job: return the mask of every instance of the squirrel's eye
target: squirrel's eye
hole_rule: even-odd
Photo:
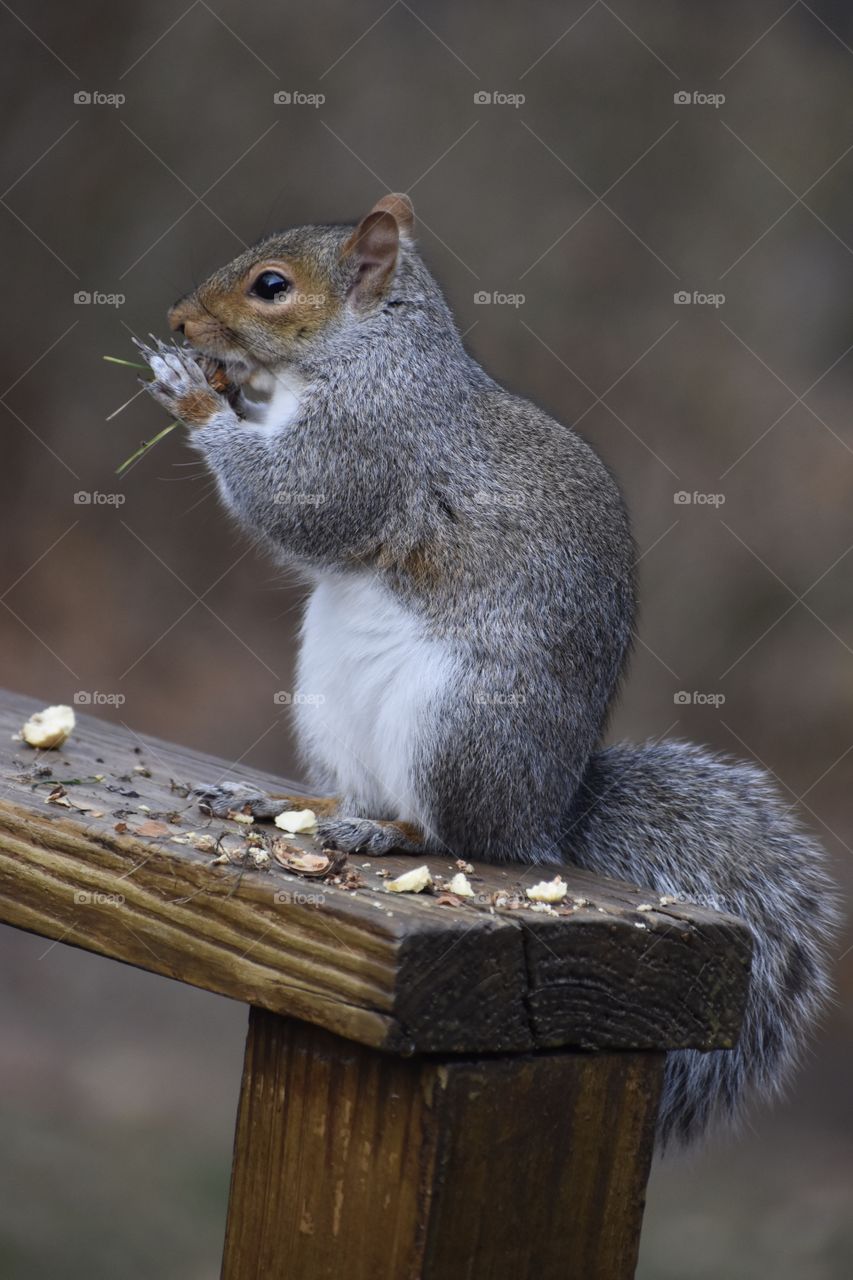
[[[289,287],[290,282],[278,271],[268,270],[261,273],[254,282],[251,289],[252,294],[266,301],[278,301]]]

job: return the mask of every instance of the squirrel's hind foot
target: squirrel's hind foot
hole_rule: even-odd
[[[379,856],[394,852],[425,852],[425,837],[418,828],[403,822],[373,820],[366,818],[330,817],[321,820],[318,824],[318,837],[325,846],[351,853],[362,853],[368,856]]]
[[[216,818],[227,818],[235,813],[249,813],[256,821],[273,820],[280,814],[295,809],[311,808],[318,816],[317,836],[323,845],[344,852],[378,856],[393,852],[424,852],[427,839],[420,829],[409,823],[352,816],[336,816],[341,803],[337,797],[286,796],[271,795],[252,785],[238,782],[218,782],[194,787],[192,795],[202,812]]]
[[[329,796],[318,797],[294,794],[270,794],[252,785],[239,782],[218,782],[194,787],[192,795],[202,811],[210,816],[223,819],[236,812],[249,813],[257,821],[273,820],[280,814],[293,810],[311,809],[320,817],[327,817],[340,809],[339,797]]]
[[[274,798],[257,788],[246,784],[235,782],[220,782],[200,786],[193,788],[192,795],[202,812],[217,818],[227,818],[229,814],[236,812],[248,812],[257,820],[272,819],[293,806],[285,797]]]

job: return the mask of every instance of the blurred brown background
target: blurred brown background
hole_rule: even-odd
[[[207,272],[271,229],[307,221],[353,221],[387,190],[410,190],[421,220],[421,241],[475,353],[494,375],[580,427],[614,469],[628,495],[642,556],[642,633],[614,736],[685,735],[764,762],[832,851],[845,889],[851,882],[850,766],[853,761],[853,618],[850,613],[853,335],[853,10],[836,3],[544,3],[533,8],[472,2],[249,4],[32,0],[0,11],[3,46],[5,338],[0,355],[5,452],[0,482],[6,530],[0,613],[6,684],[52,702],[100,694],[99,712],[139,729],[283,772],[295,770],[290,735],[272,694],[289,686],[300,595],[227,523],[201,467],[176,432],[119,482],[114,467],[165,422],[142,396],[106,421],[136,390],[133,372],[102,363],[102,354],[133,358],[130,333],[164,332],[165,307]],[[8,1280],[97,1276],[205,1280],[217,1274],[245,1012],[241,1007],[9,930],[0,936],[0,1273]],[[660,1166],[652,1181],[639,1276],[644,1280],[823,1280],[850,1275],[853,1250],[853,1102],[850,1094],[852,953],[841,943],[837,1003],[787,1104],[758,1113],[742,1138]],[[74,302],[80,290],[116,301]]]

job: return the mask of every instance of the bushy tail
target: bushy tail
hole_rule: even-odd
[[[668,1057],[658,1130],[659,1143],[686,1142],[698,1137],[714,1119],[736,1119],[750,1095],[776,1095],[802,1053],[808,1032],[830,993],[827,960],[829,943],[839,924],[838,902],[821,846],[802,832],[791,810],[763,770],[728,760],[689,744],[671,742],[639,746],[621,745],[593,754],[580,796],[566,856],[578,865],[739,916],[751,927],[754,951],[745,1018],[738,1045],[731,1051],[673,1051]]]

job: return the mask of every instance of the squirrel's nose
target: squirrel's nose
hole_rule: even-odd
[[[184,334],[186,321],[188,317],[187,313],[187,309],[182,299],[173,305],[168,312],[168,320],[171,330],[177,332]]]

